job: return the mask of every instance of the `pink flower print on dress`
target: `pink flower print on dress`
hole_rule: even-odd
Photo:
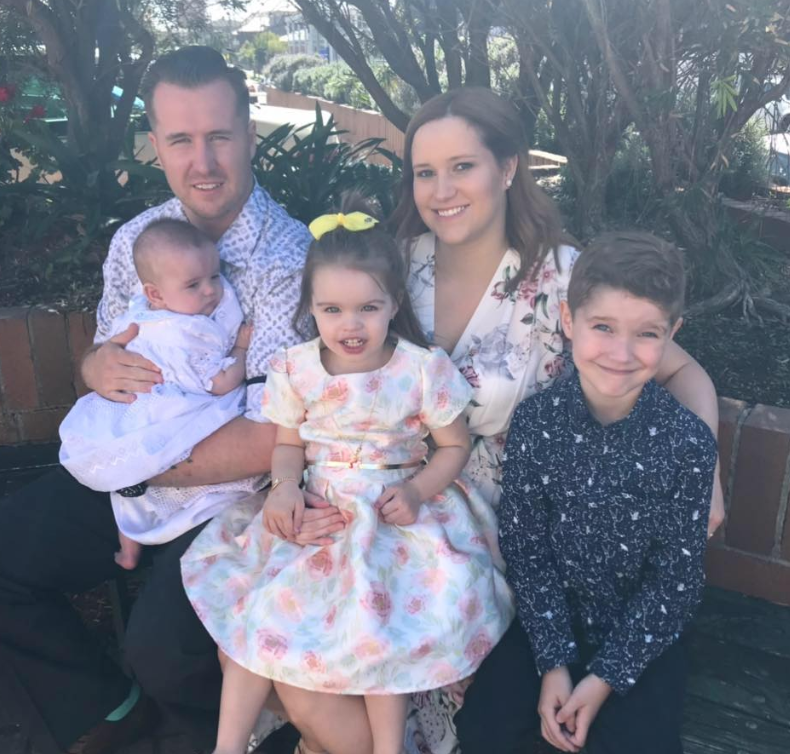
[[[313,651],[306,651],[303,656],[303,663],[305,667],[310,673],[317,674],[326,674],[326,667],[320,655]]]
[[[362,637],[356,644],[354,652],[358,658],[376,658],[384,656],[386,654],[388,646],[386,642],[374,636],[368,635]]]
[[[342,574],[340,587],[341,595],[346,597],[353,590],[356,580],[355,574],[352,568],[346,568]]]
[[[421,643],[410,652],[409,656],[411,660],[418,660],[422,659],[430,654],[434,651],[434,643],[428,639],[424,639]]]
[[[444,588],[447,578],[446,574],[441,568],[427,569],[421,576],[420,581],[422,585],[434,594],[438,594]]]
[[[334,563],[331,554],[326,548],[322,548],[307,560],[307,566],[311,577],[317,580],[324,578],[332,573]]]
[[[395,549],[395,559],[399,566],[403,567],[408,563],[409,559],[409,554],[408,549],[403,543],[399,543]]]
[[[431,667],[430,672],[436,687],[441,687],[449,684],[453,682],[457,679],[458,673],[454,666],[446,662],[441,661],[436,663]]]
[[[325,616],[323,621],[326,628],[333,628],[335,622],[337,610],[337,606],[333,605]]]
[[[405,606],[406,611],[411,615],[415,615],[420,613],[426,608],[426,601],[424,597],[417,595],[409,598]]]
[[[370,611],[379,617],[383,623],[387,623],[392,611],[392,601],[389,593],[383,584],[379,582],[371,582],[371,588],[362,599],[362,604]]]
[[[321,396],[319,400],[323,403],[327,403],[334,402],[342,404],[348,400],[349,392],[349,387],[346,381],[341,379],[334,379],[325,385]]]
[[[233,616],[237,616],[241,615],[246,611],[249,594],[244,594],[232,605],[231,613]]]
[[[255,634],[258,650],[261,654],[267,657],[278,660],[284,657],[288,648],[288,642],[286,637],[280,634],[264,629],[258,629]]]
[[[483,608],[478,593],[469,590],[461,599],[459,603],[461,613],[466,620],[473,621],[479,617],[482,613]]]
[[[366,381],[365,388],[366,392],[370,393],[374,393],[378,392],[382,385],[382,378],[378,375],[373,375]]]
[[[297,622],[303,620],[303,612],[301,602],[293,590],[289,588],[285,588],[280,591],[277,596],[277,604],[279,608],[280,615],[293,622]]]
[[[470,558],[466,553],[460,552],[454,548],[447,541],[442,541],[439,546],[438,550],[439,554],[450,559],[450,561],[456,564],[462,564],[468,562]]]
[[[464,656],[471,662],[479,663],[487,656],[493,647],[492,643],[486,631],[481,629],[471,639],[464,650]]]

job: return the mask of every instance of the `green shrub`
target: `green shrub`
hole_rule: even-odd
[[[292,55],[275,55],[264,68],[263,73],[264,79],[272,86],[283,91],[289,92],[294,91],[293,81],[295,73],[302,69],[320,66],[324,64],[324,59],[318,56],[302,54]]]
[[[337,129],[333,118],[323,122],[321,111],[317,106],[315,124],[295,128],[286,124],[260,140],[253,161],[254,172],[260,184],[294,217],[306,223],[338,206],[342,193],[349,190],[357,190],[379,203],[383,216],[388,216],[392,211],[396,183],[399,179],[401,162],[397,156],[380,147],[382,139],[367,139],[354,145],[338,141],[338,137],[346,132]],[[384,155],[392,166],[371,165],[364,161],[369,154]]]
[[[768,172],[768,151],[763,140],[767,132],[763,125],[756,121],[751,121],[734,137],[729,163],[722,175],[720,189],[723,194],[735,199],[745,200],[757,196],[767,195],[769,178]]]

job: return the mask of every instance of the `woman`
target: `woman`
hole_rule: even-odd
[[[514,409],[521,400],[551,383],[565,368],[558,311],[577,252],[563,242],[559,214],[550,199],[537,187],[528,168],[527,142],[518,114],[510,104],[484,88],[455,89],[429,101],[415,114],[406,132],[400,202],[394,216],[400,238],[411,240],[410,290],[416,311],[427,334],[449,354],[475,390],[468,422],[475,446],[466,472],[483,492],[491,507],[486,511],[475,511],[495,547],[501,465],[500,455]],[[321,745],[336,754],[370,751],[362,700],[348,697],[324,697],[286,688],[277,691],[309,748],[321,752]],[[717,432],[717,402],[712,383],[698,364],[679,347],[670,345],[657,379]],[[436,693],[416,696],[407,750],[443,754],[458,750],[452,717],[458,707],[448,694]],[[711,517],[711,532],[723,518],[721,491],[717,483]]]

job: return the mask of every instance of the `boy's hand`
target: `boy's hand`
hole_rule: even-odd
[[[597,675],[589,674],[578,683],[568,700],[556,715],[557,722],[564,725],[571,732],[570,741],[575,747],[574,752],[584,746],[590,726],[613,689]]]
[[[234,347],[241,348],[247,350],[249,347],[253,329],[252,325],[243,322],[238,331]]]
[[[374,506],[383,522],[390,524],[404,526],[413,524],[417,519],[422,502],[414,485],[407,481],[401,484],[386,488],[377,500]]]
[[[293,541],[300,530],[305,507],[303,494],[297,483],[292,481],[284,481],[273,491],[267,496],[263,509],[263,523],[268,532],[283,539]]]
[[[558,718],[558,711],[564,708],[571,696],[573,689],[573,684],[567,666],[562,666],[547,673],[543,676],[538,707],[538,713],[541,719],[541,732],[544,739],[553,746],[561,751],[578,752],[580,747],[571,741],[571,737],[567,731],[562,728]]]

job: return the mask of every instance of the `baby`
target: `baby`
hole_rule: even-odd
[[[131,299],[128,310],[114,321],[112,335],[125,331],[131,323],[139,324],[139,334],[126,348],[144,356],[159,367],[164,381],[149,393],[140,393],[131,404],[112,402],[94,393],[81,398],[61,424],[61,463],[82,483],[99,491],[113,491],[111,495],[121,546],[115,561],[128,570],[137,566],[142,544],[155,544],[169,541],[211,517],[227,504],[254,491],[252,480],[192,488],[149,487],[146,482],[189,456],[194,445],[243,412],[246,352],[252,329],[243,323],[241,308],[229,284],[221,277],[219,254],[215,244],[195,227],[181,220],[161,219],[147,226],[133,246],[134,263],[143,291]]]

